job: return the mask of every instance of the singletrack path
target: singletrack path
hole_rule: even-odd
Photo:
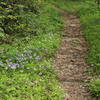
[[[64,32],[62,40],[61,47],[60,47],[54,60],[54,65],[56,68],[59,74],[58,73],[58,77],[61,83],[61,87],[65,90],[65,94],[69,94],[65,96],[64,100],[94,100],[90,95],[90,94],[86,86],[85,85],[86,82],[90,80],[90,77],[86,74],[86,70],[88,67],[88,66],[85,61],[85,59],[87,51],[87,47],[88,47],[85,40],[83,35],[81,31],[81,27],[80,23],[79,18],[77,18],[75,14],[70,14],[66,13],[66,11],[60,9],[55,7],[56,10],[59,10],[60,14],[61,13],[64,20],[64,24],[65,24],[64,28]]]

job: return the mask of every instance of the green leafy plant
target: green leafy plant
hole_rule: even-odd
[[[97,79],[90,82],[90,89],[93,95],[97,95],[95,96],[100,97],[100,79]]]

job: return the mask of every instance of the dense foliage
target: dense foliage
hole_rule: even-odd
[[[34,24],[36,23],[35,20],[36,14],[39,13],[40,9],[41,6],[39,1],[33,0],[4,0],[6,1],[2,0],[1,0],[0,5],[0,29],[1,29],[5,32],[3,33],[10,34],[15,34],[26,35],[30,33],[34,34],[35,33],[34,28],[35,28]]]

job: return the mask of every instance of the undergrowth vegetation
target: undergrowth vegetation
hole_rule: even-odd
[[[5,0],[5,2],[2,0],[2,2],[0,2],[0,50],[0,100],[62,100],[63,95],[61,94],[63,93],[59,86],[59,84],[57,80],[56,79],[56,73],[54,70],[51,57],[53,56],[60,43],[60,28],[63,26],[62,21],[60,18],[59,12],[58,12],[54,10],[52,5],[47,3],[48,2],[40,2],[42,0],[37,0],[38,1],[38,2],[35,2],[36,0],[27,0]]]
[[[93,95],[99,98],[100,96],[100,8],[93,2],[95,1],[87,0],[83,1],[83,0],[78,1],[66,0],[51,0],[53,1],[45,0],[1,0],[0,3],[0,100],[62,100],[63,96],[63,93],[56,78],[56,73],[53,67],[52,62],[52,57],[55,53],[60,44],[60,38],[61,32],[60,30],[63,25],[59,12],[54,10],[52,4],[50,4],[51,2],[57,6],[65,10],[70,13],[75,12],[77,13],[78,17],[80,17],[80,21],[82,26],[83,33],[88,43],[89,47],[88,53],[87,62],[90,66],[89,71],[93,76],[93,80],[89,83],[90,90]]]
[[[14,34],[12,35],[17,34],[17,36],[19,32],[20,35],[25,35],[31,33],[29,34],[34,34],[35,32],[34,30],[36,22],[35,20],[36,14],[39,14],[41,6],[40,2],[39,2],[35,0],[24,0],[26,1],[21,0],[17,1],[19,0],[1,0],[0,5],[0,28],[7,34]]]
[[[100,96],[100,9],[96,3],[95,2],[95,1],[88,0],[82,1],[84,0],[76,1],[78,0],[73,1],[75,0],[53,0],[53,2],[51,3],[53,3],[57,6],[65,10],[70,13],[75,12],[77,13],[77,15],[80,19],[81,24],[82,26],[82,30],[85,37],[88,43],[89,49],[88,47],[89,51],[88,49],[87,63],[89,64],[90,68],[88,69],[91,74],[94,78],[93,79],[90,83],[89,85],[90,87],[91,93],[99,98]]]

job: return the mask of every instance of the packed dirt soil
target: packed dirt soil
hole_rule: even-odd
[[[58,8],[54,8],[57,10],[61,13],[64,21],[64,32],[62,40],[61,46],[58,51],[54,60],[54,65],[56,68],[58,72],[58,77],[61,84],[61,86],[65,91],[66,97],[65,95],[64,100],[96,100],[91,97],[88,88],[86,86],[86,81],[87,83],[90,79],[89,75],[87,75],[86,70],[88,67],[88,66],[85,61],[85,59],[87,51],[88,46],[87,45],[84,37],[82,32],[81,31],[81,27],[79,18],[73,13],[74,14],[69,14],[65,11]]]

